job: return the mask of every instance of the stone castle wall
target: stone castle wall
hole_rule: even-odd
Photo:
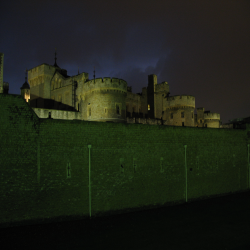
[[[164,92],[168,93],[169,91],[169,86],[167,82],[163,82],[159,84],[156,84],[155,87],[155,92],[163,92],[166,93]]]
[[[115,78],[106,77],[102,78],[98,78],[90,80],[85,82],[84,87],[84,93],[88,92],[89,91],[105,89],[110,89],[117,90],[122,92],[127,93],[127,82],[121,79]]]
[[[15,223],[29,223],[47,219],[62,220],[66,218],[89,217],[89,166],[91,166],[91,208],[92,216],[125,212],[176,203],[182,203],[196,199],[249,189],[248,173],[249,173],[247,146],[250,142],[248,130],[213,129],[167,126],[158,126],[123,123],[92,122],[76,120],[39,119],[32,108],[25,101],[21,96],[0,94],[1,119],[0,128],[0,139],[1,143],[0,160],[1,171],[0,180],[0,220],[1,226],[9,226]],[[187,176],[184,172],[187,165]],[[186,154],[184,145],[187,145]],[[92,145],[90,150],[87,145]]]
[[[59,119],[72,120],[77,119],[81,120],[82,118],[80,113],[78,112],[72,111],[58,110],[50,109],[32,108],[36,114],[39,118],[46,118]]]
[[[208,112],[210,113],[204,113],[204,119],[213,119],[220,120],[220,114],[218,113],[212,113]]]
[[[177,95],[175,96],[171,96],[166,99],[167,105],[169,107],[182,107],[182,106],[186,107],[190,107],[195,108],[195,98],[194,96],[186,95]]]
[[[56,70],[56,68],[52,66],[46,64],[42,64],[28,71],[28,82],[30,85],[30,97],[31,103],[33,103],[35,99],[41,97],[45,99],[50,99],[51,97],[51,88],[50,83],[53,76]],[[39,107],[43,108],[45,107],[44,103],[40,99]]]

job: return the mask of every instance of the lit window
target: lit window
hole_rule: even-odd
[[[148,103],[148,110],[150,110],[150,105]]]

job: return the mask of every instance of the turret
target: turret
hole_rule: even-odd
[[[194,126],[194,117],[195,101],[195,97],[193,96],[185,95],[181,95],[179,96],[170,96],[166,98],[166,106],[163,117],[163,120],[166,120],[168,125],[179,126]]]
[[[30,96],[30,87],[28,83],[27,82],[27,70],[26,68],[25,81],[25,82],[20,89],[21,89],[21,96],[27,101],[25,102],[29,102]]]
[[[82,111],[84,120],[93,121],[102,121],[125,122],[126,116],[126,106],[127,86],[127,82],[121,79],[115,78],[106,77],[102,78],[96,78],[85,82],[84,85],[82,97]]]

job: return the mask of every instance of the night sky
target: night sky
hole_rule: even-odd
[[[0,4],[0,52],[4,53],[4,81],[10,84],[9,94],[20,94],[20,88],[25,80],[25,68],[30,69],[43,63],[54,64],[54,52],[57,47],[57,64],[68,71],[68,76],[76,75],[78,71],[90,73],[88,78],[92,79],[94,66],[96,70],[96,77],[117,77],[127,81],[128,86],[132,86],[132,92],[137,93],[147,86],[147,75],[156,74],[158,78],[158,82],[167,81],[170,87],[170,95],[179,95],[183,94],[195,96],[196,107],[204,107],[212,112],[220,113],[222,122],[226,123],[230,119],[246,117],[250,116],[250,81],[250,0],[135,0],[103,0],[97,1],[73,0],[47,1],[21,0],[2,0]]]

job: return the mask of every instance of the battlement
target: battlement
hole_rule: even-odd
[[[42,64],[29,70],[28,71],[28,79],[31,80],[37,78],[42,75],[48,75],[52,77],[57,69],[64,77],[67,76],[67,70],[58,68],[47,64],[45,63]]]
[[[167,98],[167,103],[169,107],[173,107],[186,106],[195,108],[195,98],[194,96],[186,95],[177,95],[175,96],[171,96]]]
[[[140,101],[141,97],[141,95],[130,92],[127,92],[127,99],[132,100],[137,102]]]
[[[44,74],[53,75],[56,69],[54,69],[56,68],[47,64],[43,64],[41,65],[40,65],[29,70],[28,71],[28,79],[32,79]]]
[[[169,86],[167,82],[162,82],[162,83],[155,85],[155,92],[169,92]]]
[[[201,107],[196,109],[198,110],[196,111],[200,111],[204,112],[205,108]]]
[[[218,113],[213,113],[207,112],[209,113],[204,113],[204,117],[205,121],[207,119],[220,119],[220,114]]]
[[[109,89],[118,90],[127,93],[127,82],[121,79],[115,78],[105,77],[103,78],[98,78],[86,81],[84,85],[84,89],[87,93],[87,91],[92,91],[100,89]]]

